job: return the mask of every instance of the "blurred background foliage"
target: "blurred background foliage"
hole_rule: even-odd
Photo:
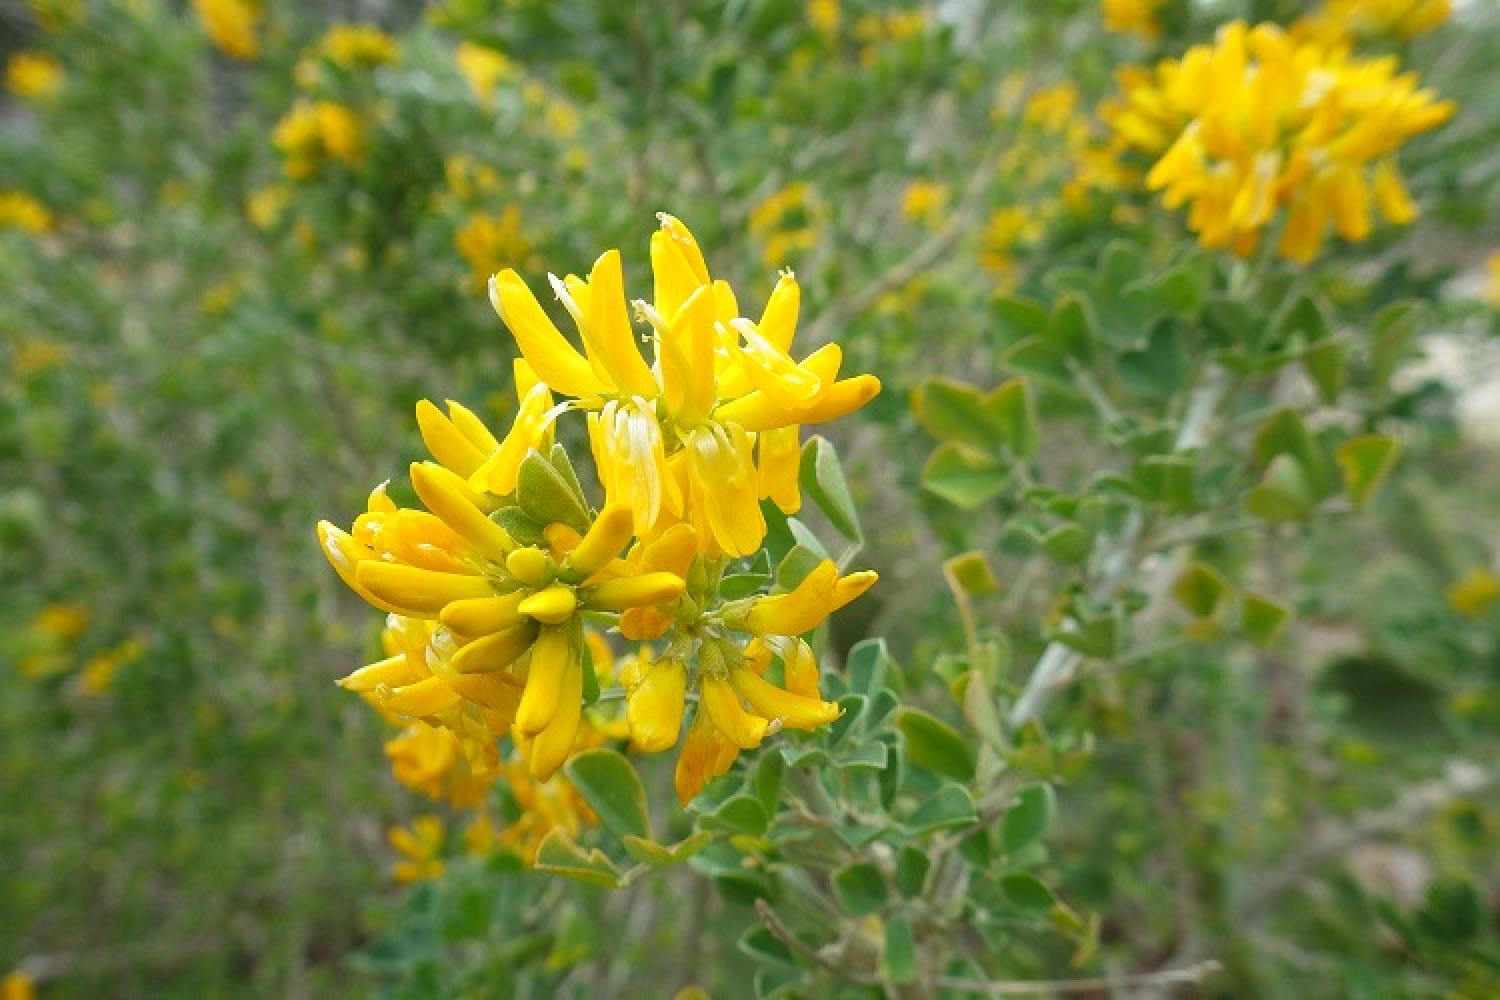
[[[803,282],[803,351],[837,336],[853,370],[878,372],[887,391],[835,436],[882,585],[835,622],[835,648],[885,635],[915,700],[940,705],[968,626],[1001,651],[994,667],[1020,687],[1058,595],[1017,535],[1009,499],[975,513],[974,480],[923,485],[933,441],[907,403],[924,379],[945,374],[988,389],[1016,370],[1002,359],[1017,297],[1056,303],[1059,273],[1095,272],[1102,312],[1111,311],[1107,246],[1155,271],[1181,262],[1218,275],[1181,225],[1123,177],[1093,107],[1113,92],[1116,68],[1180,52],[1234,17],[1290,23],[1317,5],[1282,0],[1166,1],[1154,33],[1110,32],[1092,0],[888,3],[879,0],[449,1],[432,5],[234,0],[36,0],[0,11],[10,90],[0,111],[0,850],[0,968],[23,968],[48,996],[269,994],[640,995],[697,983],[714,995],[741,996],[757,962],[750,900],[688,879],[652,882],[612,895],[530,872],[508,854],[455,859],[442,879],[404,890],[392,885],[385,829],[428,809],[385,774],[382,721],[330,682],[376,649],[375,626],[313,551],[316,518],[357,508],[369,488],[420,450],[410,410],[416,398],[459,398],[500,424],[508,415],[512,349],[482,291],[493,269],[581,271],[601,246],[626,248],[627,286],[644,287],[644,234],[658,209],[687,220],[717,267],[760,301],[785,265]],[[1096,925],[1105,970],[1156,969],[1188,955],[1229,963],[1231,995],[1298,995],[1314,980],[1336,995],[1493,995],[1500,987],[1500,814],[1486,795],[1500,738],[1496,320],[1483,287],[1497,232],[1500,13],[1477,0],[1419,38],[1375,39],[1461,110],[1402,154],[1420,222],[1335,248],[1301,278],[1360,337],[1396,299],[1425,299],[1422,338],[1366,420],[1401,425],[1402,464],[1366,515],[1271,527],[1249,574],[1297,619],[1267,651],[1187,644],[1097,670],[1060,704],[1048,745],[1091,748],[1066,775],[1050,846],[1052,884]],[[1076,416],[1089,401],[1049,387],[1038,399],[1049,479],[1080,482],[1107,463],[1112,445]],[[943,562],[982,549],[1004,586],[954,605]],[[1154,351],[1124,378],[1126,405],[1150,403],[1171,357]],[[1017,942],[1016,978],[1068,970],[1066,951]],[[337,23],[372,24],[384,35],[326,34]]]

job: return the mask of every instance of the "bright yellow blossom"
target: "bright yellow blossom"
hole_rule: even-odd
[[[648,365],[641,355],[626,303],[620,254],[610,249],[598,259],[588,277],[550,278],[554,292],[574,319],[585,347],[582,354],[563,337],[519,276],[509,269],[490,280],[491,300],[533,370],[551,390],[575,399],[571,406],[588,411],[594,458],[608,502],[629,508],[639,535],[654,538],[678,522],[692,524],[703,552],[745,556],[757,550],[766,530],[758,500],[779,493],[777,484],[766,480],[768,452],[799,425],[831,420],[863,405],[879,391],[879,380],[869,374],[838,380],[841,352],[831,344],[798,362],[789,355],[801,297],[794,275],[784,271],[758,322],[743,317],[729,283],[712,279],[695,238],[679,220],[665,214],[650,246],[655,285],[654,301],[634,300],[634,310],[655,342],[655,366]]]
[[[470,266],[475,286],[483,288],[491,274],[503,267],[515,265],[526,260],[530,253],[530,246],[523,231],[520,206],[512,204],[504,207],[498,216],[486,213],[473,213],[455,235],[455,245],[459,253]]]
[[[101,697],[109,691],[120,668],[139,659],[144,652],[144,644],[138,639],[132,638],[92,657],[86,662],[79,676],[79,685],[82,693],[92,697]]]
[[[77,604],[67,603],[58,603],[45,606],[35,617],[32,627],[39,632],[51,638],[65,641],[77,638],[87,627],[90,615],[87,608]]]
[[[261,4],[256,0],[193,0],[194,9],[204,30],[213,44],[226,55],[239,60],[247,61],[256,60],[261,52],[257,31],[261,15]]]
[[[458,808],[474,807],[484,800],[490,781],[487,775],[477,774],[471,767],[460,739],[452,730],[416,722],[406,727],[402,733],[385,744],[385,752],[392,765],[392,774],[402,785],[439,802],[444,802]]]
[[[373,25],[361,24],[338,24],[331,27],[317,44],[318,51],[331,62],[344,69],[370,68],[395,62],[400,54],[395,38]]]
[[[1102,0],[1102,11],[1106,29],[1110,31],[1135,34],[1147,40],[1153,40],[1160,36],[1161,28],[1156,15],[1165,0]]]
[[[455,63],[467,81],[476,98],[482,103],[486,103],[492,99],[499,82],[511,74],[511,64],[503,54],[493,49],[468,42],[458,44],[454,54]]]
[[[401,857],[393,867],[392,874],[399,882],[408,883],[437,879],[446,868],[442,856],[445,833],[443,821],[436,816],[424,815],[414,819],[409,827],[394,827],[388,831],[388,841]]]
[[[1467,617],[1478,617],[1500,602],[1500,577],[1487,568],[1477,567],[1468,571],[1447,588],[1446,597],[1451,607]]]
[[[1361,241],[1370,234],[1374,210],[1394,224],[1408,223],[1417,214],[1394,159],[1395,150],[1407,140],[1444,122],[1454,107],[1419,87],[1415,75],[1398,73],[1394,59],[1358,59],[1343,49],[1297,42],[1271,23],[1249,28],[1241,21],[1224,26],[1213,45],[1194,46],[1182,59],[1165,59],[1152,70],[1134,68],[1121,73],[1123,97],[1101,110],[1121,143],[1154,159],[1145,184],[1161,193],[1166,208],[1188,207],[1187,224],[1205,247],[1226,247],[1243,256],[1251,253],[1281,210],[1285,213],[1278,253],[1303,263],[1316,257],[1331,227],[1343,240]]]
[[[1488,256],[1485,263],[1485,267],[1487,278],[1483,293],[1484,298],[1491,304],[1500,309],[1500,252],[1495,252]]]
[[[1295,35],[1327,43],[1335,43],[1380,38],[1406,40],[1435,29],[1451,17],[1452,7],[1450,0],[1326,0],[1323,4],[1309,16],[1294,24],[1292,30]]]
[[[273,142],[284,158],[284,171],[293,180],[304,180],[313,176],[327,163],[338,162],[351,167],[358,166],[362,161],[364,153],[363,127],[354,112],[346,106],[329,101],[300,101],[277,123],[272,136]]]
[[[820,33],[831,35],[837,31],[841,15],[840,6],[840,0],[806,0],[806,15],[809,22]]]
[[[0,1000],[34,1000],[36,993],[34,983],[31,976],[20,970],[16,970],[7,974],[0,982]]]
[[[57,59],[46,53],[31,51],[22,51],[12,56],[6,67],[6,84],[8,89],[19,97],[31,100],[47,99],[55,95],[61,87],[64,79],[64,71]]]
[[[947,185],[921,180],[916,180],[909,183],[903,191],[901,205],[903,217],[909,221],[922,223],[929,226],[933,226],[941,222],[951,192]]]
[[[1050,132],[1063,132],[1074,119],[1078,98],[1077,87],[1070,82],[1065,81],[1038,89],[1027,99],[1022,112],[1022,118],[1025,123]]]
[[[13,228],[36,234],[49,232],[53,227],[53,216],[40,202],[23,192],[0,190],[0,229]]]

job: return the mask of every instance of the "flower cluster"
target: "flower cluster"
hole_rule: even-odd
[[[1449,18],[1452,12],[1451,0],[1325,0],[1322,6],[1293,26],[1293,33],[1327,41],[1361,40],[1373,38],[1390,38],[1406,40],[1435,29]]]
[[[1152,70],[1134,67],[1121,73],[1122,96],[1101,110],[1122,146],[1145,154],[1154,162],[1145,180],[1169,208],[1188,206],[1188,226],[1206,247],[1226,247],[1243,256],[1254,250],[1267,230],[1280,218],[1282,227],[1277,251],[1286,258],[1303,263],[1317,256],[1331,227],[1343,240],[1361,241],[1372,232],[1372,205],[1389,223],[1408,224],[1417,213],[1393,156],[1398,146],[1447,120],[1454,108],[1420,87],[1413,73],[1400,73],[1393,58],[1367,59],[1352,56],[1346,48],[1296,40],[1274,25],[1234,22],[1221,29],[1214,45],[1193,46],[1181,59],[1165,59]]]
[[[261,4],[256,0],[193,0],[193,6],[205,32],[214,46],[229,57],[243,61],[252,61],[259,58],[261,49],[258,30],[262,15]]]
[[[618,250],[602,254],[587,277],[550,278],[555,295],[578,326],[582,352],[562,334],[517,273],[504,269],[490,279],[490,299],[522,352],[514,367],[518,411],[502,437],[462,404],[420,402],[416,419],[432,461],[413,463],[409,481],[422,507],[400,507],[381,484],[347,531],[325,521],[317,529],[323,550],[343,580],[367,602],[388,613],[383,658],[355,671],[339,683],[366,696],[393,720],[417,720],[447,730],[455,741],[439,747],[423,731],[409,731],[392,754],[411,784],[430,790],[445,789],[460,755],[475,775],[506,774],[546,783],[574,752],[618,730],[643,751],[665,751],[678,743],[691,688],[700,703],[679,759],[676,785],[684,803],[745,750],[780,728],[813,728],[837,718],[840,709],[818,695],[818,665],[805,635],[875,582],[873,572],[842,574],[831,560],[808,568],[784,592],[723,596],[719,585],[736,560],[757,553],[767,532],[762,499],[790,514],[799,508],[799,426],[833,419],[866,403],[880,387],[870,374],[840,379],[841,352],[830,344],[797,361],[789,353],[800,305],[796,279],[783,272],[758,322],[743,317],[729,283],[712,278],[694,236],[677,219],[666,215],[651,242],[654,298],[634,301],[634,314],[656,349],[649,365],[637,346]],[[566,413],[584,413],[604,499],[591,506],[565,448],[554,441],[555,421]],[[624,725],[613,724],[597,703],[601,663],[613,659],[595,629],[602,626],[641,646],[620,668],[626,706]]]
[[[351,167],[357,167],[363,160],[365,144],[362,125],[357,115],[347,106],[332,101],[321,100],[314,102],[298,101],[277,124],[272,135],[273,142],[284,158],[284,171],[292,180],[305,180],[314,176],[327,164],[336,162]]]
[[[29,100],[44,100],[53,96],[60,90],[66,74],[56,58],[43,52],[23,51],[12,56],[7,65],[5,75],[7,88],[18,97]]]

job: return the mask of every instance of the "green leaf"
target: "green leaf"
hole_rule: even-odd
[[[1318,388],[1320,397],[1324,403],[1332,403],[1337,399],[1345,383],[1347,371],[1348,347],[1342,339],[1335,337],[1328,337],[1309,347],[1303,356],[1303,365],[1309,376]]]
[[[518,475],[517,500],[522,511],[529,517],[545,525],[562,522],[582,534],[589,529],[589,516],[580,496],[575,492],[566,477],[550,462],[536,451],[531,451],[522,461]]]
[[[980,506],[1002,492],[1009,479],[1009,473],[1000,461],[988,455],[960,445],[950,443],[942,446],[933,454],[922,470],[922,484],[929,491],[963,509],[971,509]]]
[[[1039,438],[1033,393],[1028,379],[1016,378],[1001,383],[984,398],[984,407],[990,417],[997,436],[1016,456],[1028,456],[1035,451]]]
[[[1383,388],[1389,383],[1390,379],[1416,332],[1423,313],[1421,305],[1414,302],[1397,302],[1385,307],[1376,317],[1371,338],[1371,379],[1376,386]]]
[[[1010,297],[996,300],[992,305],[1008,332],[1013,332],[1016,340],[1020,337],[1046,335],[1050,326],[1050,318],[1045,308],[1040,304],[1032,300],[1020,297]]]
[[[1292,456],[1282,454],[1276,457],[1271,463],[1261,481],[1247,493],[1244,503],[1246,512],[1260,519],[1275,522],[1305,521],[1310,514],[1313,502],[1304,475]]]
[[[727,832],[759,837],[766,832],[770,821],[768,813],[759,800],[748,795],[738,794],[724,801],[717,809],[701,818],[702,826],[723,830]]]
[[[972,798],[966,789],[956,784],[945,784],[938,792],[917,807],[905,821],[906,828],[915,835],[930,833],[938,830],[968,826],[979,821]]]
[[[967,743],[957,730],[941,720],[918,709],[906,708],[901,711],[897,723],[906,740],[906,757],[918,766],[942,775],[965,781],[973,778],[975,761]]]
[[[1288,407],[1274,413],[1259,428],[1252,443],[1252,454],[1258,468],[1267,469],[1278,456],[1285,455],[1295,460],[1302,469],[1307,498],[1310,502],[1331,493],[1333,486],[1326,457],[1305,427],[1301,415]]]
[[[602,748],[583,752],[567,763],[565,770],[570,780],[606,828],[621,838],[628,835],[650,840],[651,832],[644,789],[633,767],[625,757],[616,751]]]
[[[1118,639],[1119,625],[1113,613],[1093,616],[1066,621],[1051,638],[1086,656],[1105,660],[1114,654]]]
[[[1193,616],[1201,619],[1216,618],[1224,608],[1233,589],[1228,580],[1214,568],[1206,563],[1196,562],[1185,569],[1173,584],[1172,595]]]
[[[1289,608],[1266,597],[1247,592],[1242,596],[1241,609],[1241,628],[1254,643],[1260,646],[1268,646],[1277,639],[1292,615]]]
[[[1399,456],[1400,444],[1397,439],[1385,435],[1371,434],[1347,440],[1336,449],[1335,458],[1343,473],[1345,489],[1356,509],[1363,509],[1392,470]]]
[[[865,694],[868,699],[884,686],[891,661],[884,639],[865,639],[855,645],[848,655],[848,667],[851,689]]]
[[[539,845],[534,865],[536,869],[562,875],[583,882],[617,889],[620,883],[620,873],[605,855],[596,847],[586,852],[573,842],[561,828],[553,828]]]
[[[545,525],[529,516],[518,507],[513,506],[499,508],[490,515],[491,519],[505,529],[515,541],[522,545],[542,546],[546,544],[544,533]]]
[[[979,390],[966,384],[943,378],[933,378],[919,385],[912,395],[912,410],[919,424],[930,434],[941,441],[962,443],[983,450],[994,448],[998,436]]]
[[[840,869],[833,874],[832,881],[833,892],[841,907],[851,916],[860,917],[879,912],[887,903],[887,889],[884,879],[876,865],[870,862],[860,862]]]
[[[1014,854],[1038,840],[1044,835],[1052,820],[1055,810],[1055,798],[1051,785],[1037,784],[1023,790],[1003,816],[1001,841],[1007,853]]]
[[[1091,547],[1090,534],[1081,526],[1075,523],[1058,525],[1040,538],[1043,549],[1054,558],[1064,563],[1075,564],[1082,562],[1088,555]]]
[[[931,860],[927,853],[912,846],[904,846],[897,857],[894,875],[894,882],[901,895],[909,899],[919,898],[923,894],[927,876],[931,866]]]
[[[795,957],[789,947],[762,925],[757,924],[751,927],[738,941],[739,950],[743,953],[759,963],[783,966],[794,969],[799,968]]]
[[[776,571],[776,587],[778,591],[787,592],[794,590],[827,556],[802,545],[798,544],[792,547],[778,565]]]
[[[801,454],[799,480],[803,492],[809,496],[837,530],[851,541],[860,541],[862,537],[856,508],[850,495],[840,462],[833,445],[824,437],[814,436],[805,443]]]
[[[1087,359],[1091,351],[1094,338],[1094,324],[1081,299],[1075,296],[1067,296],[1059,305],[1052,317],[1050,335],[1058,346],[1068,355],[1081,361]]]
[[[1164,505],[1171,511],[1178,512],[1190,509],[1195,501],[1195,464],[1192,458],[1185,455],[1153,455],[1142,459],[1135,471],[1135,479],[1147,496]]]
[[[884,945],[881,958],[882,975],[888,981],[895,984],[908,984],[916,981],[919,971],[915,942],[911,927],[906,917],[899,914],[886,921]]]
[[[757,765],[752,782],[754,793],[768,815],[773,815],[780,800],[780,795],[785,773],[785,759],[778,754],[764,754]]]
[[[975,550],[952,557],[943,563],[944,575],[963,593],[973,596],[982,596],[999,592],[999,584],[995,577],[987,559],[982,552]]]
[[[627,834],[621,838],[625,848],[636,860],[654,867],[667,867],[687,860],[709,843],[713,837],[712,832],[704,830],[693,834],[674,845],[663,845],[651,840]]]
[[[1056,902],[1054,895],[1048,887],[1030,874],[1017,873],[1004,876],[1000,880],[1000,887],[1009,903],[1019,909],[1032,913],[1041,913],[1050,909]]]

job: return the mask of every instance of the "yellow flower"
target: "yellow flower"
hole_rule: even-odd
[[[539,781],[535,778],[522,742],[520,757],[503,765],[502,773],[507,789],[520,810],[520,816],[495,837],[497,843],[516,852],[529,864],[534,863],[537,850],[546,835],[556,828],[573,840],[588,826],[597,825],[598,819],[567,778],[557,776],[548,781]],[[598,735],[586,725],[579,733],[577,750],[599,745]]]
[[[284,169],[288,177],[297,180],[307,179],[315,175],[325,164],[336,161],[353,168],[362,162],[364,151],[363,129],[359,119],[352,110],[343,105],[328,101],[298,101],[276,126],[272,136],[273,142],[284,158]]]
[[[840,0],[806,0],[806,13],[809,23],[818,31],[824,34],[831,35],[837,31],[841,15],[840,8]]]
[[[1293,25],[1292,32],[1298,36],[1326,43],[1337,43],[1378,38],[1406,40],[1435,29],[1451,17],[1452,7],[1450,0],[1325,0],[1321,7],[1305,18]]]
[[[1494,252],[1486,260],[1485,265],[1487,280],[1483,294],[1488,302],[1500,309],[1500,252]]]
[[[317,49],[331,62],[344,69],[371,68],[396,61],[400,53],[394,38],[373,25],[338,24],[331,27],[317,44]]]
[[[1446,592],[1448,604],[1465,617],[1479,617],[1500,601],[1500,578],[1489,569],[1477,567],[1470,570],[1449,586]]]
[[[1077,88],[1071,83],[1065,81],[1051,86],[1040,88],[1029,97],[1023,109],[1022,116],[1024,122],[1050,132],[1063,132],[1074,119],[1078,96]]]
[[[1153,40],[1161,34],[1161,27],[1155,17],[1164,0],[1102,0],[1102,10],[1106,29],[1110,31],[1135,34],[1147,40]]]
[[[499,82],[511,74],[511,62],[501,53],[493,49],[468,42],[462,42],[457,46],[454,56],[456,65],[467,81],[476,98],[483,103],[491,100]]]
[[[290,197],[290,191],[283,185],[272,185],[257,190],[247,197],[245,208],[246,215],[255,227],[262,230],[267,230],[274,227],[280,218]]]
[[[483,213],[472,214],[455,235],[455,244],[459,253],[470,266],[474,282],[479,287],[484,287],[490,275],[501,268],[517,264],[525,260],[530,253],[530,247],[522,229],[521,209],[517,204],[506,205],[499,216]]]
[[[1145,180],[1169,208],[1188,207],[1187,225],[1204,245],[1248,255],[1281,211],[1285,213],[1278,253],[1304,263],[1317,255],[1331,227],[1344,240],[1359,241],[1370,235],[1373,209],[1395,225],[1408,222],[1417,214],[1394,160],[1395,149],[1412,137],[1437,126],[1453,114],[1453,105],[1420,88],[1413,74],[1398,74],[1394,59],[1357,59],[1344,50],[1294,40],[1274,25],[1234,22],[1222,28],[1214,45],[1195,46],[1181,59],[1165,59],[1151,71],[1133,68],[1121,73],[1123,96],[1100,110],[1121,143],[1155,160]]]
[[[436,816],[424,815],[414,819],[409,827],[392,827],[388,833],[388,841],[401,857],[393,867],[392,874],[399,882],[410,883],[436,879],[443,874],[445,866],[442,856],[445,834],[443,821]]]
[[[417,722],[406,727],[401,734],[385,743],[385,753],[391,762],[393,776],[404,786],[437,801],[461,808],[477,806],[483,801],[490,785],[488,775],[474,773],[459,737],[450,729]]]
[[[89,619],[88,609],[78,604],[66,603],[56,603],[43,608],[34,618],[32,626],[35,630],[55,640],[66,641],[76,639],[86,629]]]
[[[701,552],[741,557],[757,550],[766,528],[757,500],[776,489],[762,474],[773,432],[830,420],[861,407],[879,391],[879,380],[869,374],[837,380],[842,353],[832,344],[797,362],[789,355],[801,296],[793,274],[784,271],[758,323],[742,317],[731,286],[711,278],[696,240],[680,221],[666,214],[650,244],[655,286],[654,302],[634,300],[635,314],[645,322],[655,342],[655,366],[647,365],[639,350],[626,306],[620,255],[613,249],[598,258],[588,279],[551,277],[553,290],[578,327],[584,347],[582,354],[560,334],[520,277],[511,269],[496,274],[490,281],[491,300],[534,372],[554,391],[573,398],[572,407],[588,411],[591,445],[608,503],[629,508],[639,535],[653,539],[679,522],[694,526]]]
[[[909,221],[920,222],[930,226],[940,222],[947,204],[950,191],[947,185],[921,180],[917,180],[909,183],[903,191],[902,198],[902,216]]]
[[[86,696],[97,697],[104,695],[109,691],[120,668],[140,658],[144,651],[144,646],[140,640],[131,638],[113,648],[94,656],[85,664],[79,679],[80,689]]]
[[[549,134],[558,139],[566,140],[575,135],[579,128],[580,116],[575,107],[566,101],[555,99],[547,102],[543,118]]]
[[[23,971],[15,970],[6,975],[0,982],[0,1000],[34,1000],[36,995],[34,983],[31,977]]]
[[[204,30],[213,44],[226,55],[239,60],[250,61],[258,58],[260,51],[257,29],[261,16],[261,6],[258,0],[193,0],[193,7]]]
[[[14,228],[35,234],[50,232],[54,224],[52,215],[40,202],[25,193],[11,190],[0,190],[0,229]]]
[[[61,87],[64,79],[64,72],[60,63],[50,54],[25,50],[12,56],[6,68],[6,83],[9,90],[21,98],[35,100],[50,98],[56,94]]]

